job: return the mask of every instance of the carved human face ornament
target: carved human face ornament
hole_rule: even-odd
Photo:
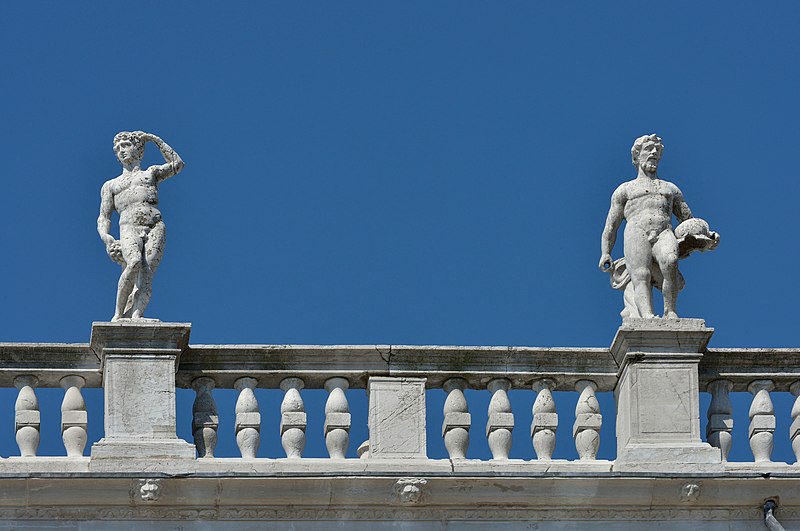
[[[651,141],[646,141],[639,152],[638,161],[639,167],[650,173],[654,173],[656,170],[661,157],[661,151],[660,146],[658,143]]]

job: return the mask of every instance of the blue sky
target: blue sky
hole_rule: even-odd
[[[120,172],[110,145],[116,131],[142,129],[163,136],[188,163],[183,173],[162,185],[159,196],[168,232],[166,254],[157,276],[148,316],[193,323],[192,343],[362,343],[567,346],[608,346],[618,325],[621,298],[598,268],[600,234],[613,188],[634,176],[629,149],[635,137],[655,131],[665,142],[660,175],[680,186],[693,210],[723,236],[718,250],[680,263],[688,285],[677,301],[680,315],[705,318],[716,330],[712,347],[797,346],[796,290],[789,274],[798,262],[796,223],[799,70],[798,5],[792,2],[553,3],[515,2],[144,2],[29,2],[0,4],[0,144],[4,146],[0,276],[5,279],[0,315],[3,341],[88,342],[91,321],[111,318],[119,268],[108,259],[95,229],[101,184]],[[793,461],[787,439],[790,397],[777,395],[776,458]],[[11,391],[0,410],[0,454],[14,454]],[[740,397],[736,452],[746,461],[746,397]],[[41,391],[42,400],[57,425],[59,391]],[[261,391],[262,413],[272,422],[278,393]],[[523,420],[514,440],[520,456],[532,456]],[[513,406],[528,417],[534,393],[518,391]],[[42,453],[60,452],[56,425],[43,443]],[[474,457],[485,456],[482,426],[476,421]],[[273,426],[265,424],[263,442],[279,454]],[[473,415],[486,407],[488,391],[474,392]],[[367,431],[354,425],[353,452]],[[100,437],[101,412],[94,411],[94,437]],[[149,145],[145,162],[158,163],[158,152]],[[613,456],[609,431],[600,453]],[[309,412],[323,396],[308,392]],[[564,396],[564,414],[578,397]],[[309,441],[309,451],[319,451],[320,438]],[[566,426],[559,447],[570,446]],[[221,413],[229,393],[219,394]]]

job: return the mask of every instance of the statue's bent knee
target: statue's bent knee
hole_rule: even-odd
[[[651,277],[650,272],[648,268],[641,267],[630,270],[631,280],[635,283],[646,283],[650,281]]]

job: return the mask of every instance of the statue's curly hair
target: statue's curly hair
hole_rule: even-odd
[[[638,167],[638,158],[642,148],[646,142],[651,141],[656,144],[658,153],[660,159],[664,146],[662,142],[662,139],[655,134],[651,134],[642,136],[636,139],[631,150],[632,160],[633,166]]]
[[[118,143],[124,140],[130,141],[135,147],[137,151],[139,160],[143,157],[144,153],[145,142],[143,139],[143,133],[138,131],[132,132],[123,131],[116,134],[113,140],[113,144],[115,151]]]

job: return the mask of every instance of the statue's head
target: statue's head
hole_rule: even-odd
[[[139,132],[121,132],[115,135],[113,142],[114,151],[119,161],[123,164],[133,164],[140,161],[143,158],[145,142],[143,138],[143,133]]]
[[[632,160],[633,165],[637,168],[641,168],[650,173],[655,172],[662,155],[664,147],[661,138],[654,134],[642,136],[636,139],[631,150]]]

